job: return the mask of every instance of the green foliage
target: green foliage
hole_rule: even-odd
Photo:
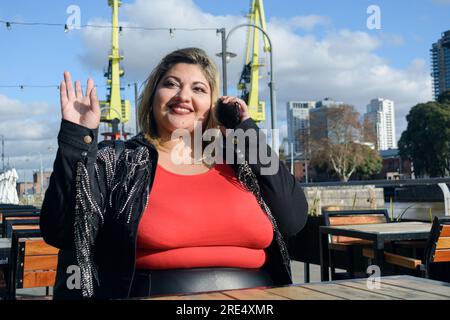
[[[356,168],[356,172],[362,175],[363,179],[369,179],[373,175],[380,172],[382,168],[382,159],[378,152],[365,145],[360,145],[358,149],[361,155],[361,160],[359,164]]]
[[[320,199],[317,194],[317,190],[316,192],[313,201],[312,205],[309,210],[308,215],[313,216],[319,216],[319,212],[317,212],[317,204],[320,200]]]
[[[446,176],[450,169],[450,104],[437,102],[430,102],[423,104],[419,104],[413,107],[407,116],[408,127],[402,134],[399,143],[399,151],[402,158],[412,160],[416,176],[422,176],[426,174],[432,177],[441,177]],[[443,95],[441,101],[446,102],[450,99],[450,93]]]
[[[450,104],[450,90],[446,90],[448,91],[445,91],[439,95],[438,100],[437,98],[438,103],[443,104]]]
[[[365,144],[362,144],[361,141],[373,143],[367,127],[367,123],[362,123],[358,113],[352,105],[340,105],[338,106],[330,107],[311,115],[311,123],[315,123],[311,127],[311,139],[312,154],[311,163],[315,168],[318,173],[327,172],[336,175],[342,181],[348,181],[353,174],[358,173],[366,178],[380,171],[382,165],[382,161],[378,153]]]

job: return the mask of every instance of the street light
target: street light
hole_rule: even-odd
[[[222,80],[223,90],[222,95],[225,96],[227,95],[227,71],[226,66],[227,62],[229,62],[231,58],[233,58],[237,56],[236,54],[231,52],[227,52],[226,47],[227,46],[226,41],[227,41],[226,34],[226,29],[224,28],[220,28],[222,29],[217,29],[216,33],[221,33],[222,45],[222,52],[216,54],[216,56],[221,57],[222,61]]]
[[[1,155],[2,161],[2,172],[5,172],[4,156],[4,135],[0,135],[0,136],[2,140],[2,151]]]
[[[225,36],[226,33],[225,28],[219,29],[216,31],[222,33],[222,53],[219,54],[222,58],[223,80],[224,95],[226,95],[227,79],[227,70],[226,63],[230,53],[227,50],[227,45],[230,35],[236,30],[243,27],[251,27],[256,28],[262,32],[267,39],[269,43],[270,49],[270,80],[269,84],[270,92],[271,114],[272,143],[272,148],[278,155],[278,144],[276,140],[276,136],[274,133],[274,129],[277,127],[276,122],[276,91],[274,78],[273,65],[273,48],[272,43],[268,35],[265,30],[258,26],[248,23],[238,25],[231,29],[229,33]]]

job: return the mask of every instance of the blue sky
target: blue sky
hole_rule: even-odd
[[[330,95],[338,100],[354,104],[361,113],[371,98],[381,96],[395,100],[397,111],[397,137],[406,126],[405,116],[412,105],[432,98],[429,83],[429,49],[443,31],[450,29],[450,0],[377,0],[305,1],[272,0],[264,2],[268,24],[268,33],[274,37],[275,70],[278,82],[278,118],[285,131],[285,102],[293,99],[304,100],[319,99]],[[70,70],[75,78],[84,80],[91,75],[98,85],[104,85],[102,70],[107,64],[109,33],[105,30],[75,30],[64,34],[62,27],[28,26],[15,25],[8,31],[3,23],[0,27],[1,48],[0,53],[0,104],[0,134],[7,136],[6,153],[18,168],[36,167],[36,159],[28,154],[56,146],[56,136],[59,123],[59,101],[57,88],[3,88],[8,85],[58,85],[64,70]],[[122,23],[144,26],[177,28],[201,26],[230,28],[243,20],[250,1],[188,0],[125,0],[120,15]],[[209,35],[178,32],[172,40],[166,33],[125,33],[120,39],[125,56],[124,64],[126,73],[125,83],[142,82],[161,55],[176,47],[202,44],[202,39],[212,55],[219,50],[220,40],[214,35]],[[81,10],[81,23],[108,22],[111,13],[106,1],[43,0],[39,1],[0,1],[0,20],[30,22],[65,23],[68,16],[66,9],[71,5],[78,5]],[[369,30],[366,25],[368,16],[366,12],[368,5],[379,5],[381,12],[381,30]],[[229,88],[233,92],[235,81],[242,66],[238,59],[229,65],[230,75]],[[236,35],[230,45],[237,53],[243,52],[242,35]],[[45,167],[51,167],[53,154],[49,151],[44,157]],[[123,97],[134,101],[134,91],[127,88]],[[267,97],[266,85],[262,85],[262,97]],[[316,21],[309,26],[308,21]],[[14,123],[15,127],[5,125]]]
[[[335,1],[327,0],[305,1],[273,1],[265,1],[266,18],[289,18],[293,16],[313,14],[330,17],[332,25],[315,30],[315,34],[320,37],[334,29],[362,30],[371,34],[399,36],[403,39],[381,48],[376,52],[389,61],[392,66],[403,68],[413,59],[419,57],[425,60],[428,67],[430,45],[439,38],[441,32],[450,28],[450,1],[447,5],[431,0],[417,0],[413,2],[408,0],[382,1],[349,0]],[[85,51],[78,35],[74,32],[66,34],[58,27],[43,27],[13,26],[11,32],[0,26],[0,35],[5,49],[0,52],[0,59],[3,63],[0,68],[0,85],[21,84],[58,84],[62,70],[68,69],[80,78],[85,78],[86,74],[95,74],[95,70],[88,70],[79,63],[78,55]],[[68,16],[66,12],[67,7],[73,4],[80,5],[83,24],[96,17],[110,18],[110,10],[105,1],[44,0],[40,1],[17,0],[0,2],[0,19],[10,21],[64,23]],[[236,0],[195,0],[194,3],[207,12],[217,15],[244,15],[249,6],[248,1]],[[0,88],[0,93],[26,101],[33,101],[37,99],[54,100],[54,92],[49,89],[27,89],[27,94],[23,90]],[[367,15],[366,10],[371,3],[381,7],[382,30],[368,30],[366,26]],[[132,0],[125,0],[124,3],[132,3]],[[99,82],[103,80],[98,72]]]

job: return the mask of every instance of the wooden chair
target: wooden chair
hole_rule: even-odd
[[[10,265],[8,275],[8,293],[7,298],[12,300],[16,299],[16,289],[25,288],[42,287],[46,287],[46,297],[49,297],[49,287],[53,287],[55,283],[58,255],[58,249],[45,243],[40,234],[39,226],[33,225],[26,226],[22,225],[16,226],[13,225],[13,232],[12,237]]]
[[[429,278],[430,276],[430,265],[435,263],[450,262],[450,218],[441,218],[435,217],[432,226],[422,259],[417,259],[385,251],[384,258],[385,263],[421,272],[422,276]],[[363,248],[363,256],[369,258],[369,261],[374,258],[374,253],[372,248]]]
[[[7,217],[4,221],[3,225],[2,226],[2,234],[3,234],[5,238],[12,238],[13,228],[13,226],[17,226],[16,230],[21,229],[27,229],[27,226],[39,226],[39,217],[30,217],[26,216],[24,217]],[[19,227],[19,226],[23,226],[24,227]]]
[[[362,247],[372,245],[371,241],[355,238],[340,236],[330,236],[328,245],[330,254],[329,258],[331,271],[331,279],[334,280],[340,278],[355,278],[355,263],[354,259],[356,250]],[[360,224],[365,224],[388,223],[389,221],[387,210],[383,209],[377,210],[361,210],[339,211],[332,211],[324,210],[323,213],[325,225],[330,226],[355,225]],[[336,252],[343,252],[345,255],[345,264],[346,272],[343,274],[336,273],[336,262],[335,256]]]
[[[40,211],[22,211],[18,212],[14,211],[9,211],[7,212],[1,212],[0,215],[0,220],[2,224],[0,229],[1,235],[1,237],[6,237],[5,229],[6,225],[6,220],[9,219],[15,219],[13,218],[21,219],[23,218],[38,219],[40,215]]]
[[[34,207],[36,206],[28,205],[23,205],[5,204],[0,204],[0,212],[2,212],[4,210],[37,210],[38,208]]]

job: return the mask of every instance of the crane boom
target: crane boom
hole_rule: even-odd
[[[241,90],[240,97],[248,104],[251,117],[258,122],[265,120],[265,101],[259,101],[259,90],[260,68],[264,65],[260,62],[259,55],[259,48],[260,44],[259,31],[257,28],[249,27],[248,32],[248,39],[246,51],[246,58],[242,73],[238,85],[238,90]],[[265,14],[262,0],[252,0],[250,10],[248,16],[251,24],[259,27],[265,31],[266,27]],[[271,50],[269,43],[266,37],[263,35],[263,49],[266,53]]]
[[[124,71],[120,66],[120,62],[123,58],[119,50],[119,34],[120,30],[118,13],[121,4],[121,0],[108,0],[108,5],[112,7],[112,48],[111,53],[109,56],[108,70],[104,75],[107,79],[108,93],[106,101],[100,101],[100,105],[102,110],[101,117],[101,121],[109,124],[112,128],[112,132],[104,134],[105,137],[109,136],[114,140],[120,139],[120,133],[118,128],[118,124],[128,122],[131,116],[131,106],[130,101],[121,99],[121,91],[120,78],[124,75]]]

